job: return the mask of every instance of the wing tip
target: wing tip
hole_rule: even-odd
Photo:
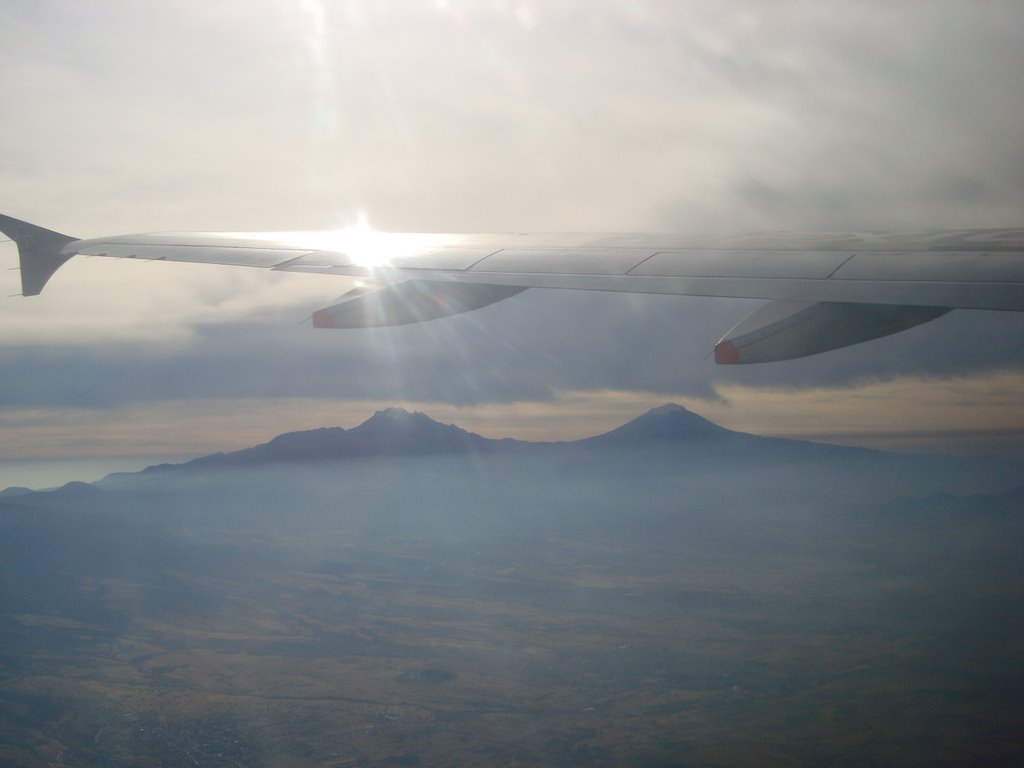
[[[34,296],[40,294],[47,282],[57,270],[75,254],[65,253],[66,247],[78,239],[15,218],[0,214],[0,230],[15,242],[18,249],[23,296]]]

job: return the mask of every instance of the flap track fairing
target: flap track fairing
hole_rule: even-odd
[[[825,302],[772,301],[757,310],[732,329],[714,348],[715,362],[721,364],[740,364],[782,361],[820,353],[893,334],[927,322],[948,313],[951,308],[941,307]]]
[[[317,328],[365,328],[404,325],[451,316],[483,307],[525,291],[525,287],[429,280],[410,280],[380,287],[359,287],[344,295],[340,302],[316,311],[313,315],[313,325]]]

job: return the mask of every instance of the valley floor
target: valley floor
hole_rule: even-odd
[[[0,623],[0,764],[30,768],[48,766],[669,765],[1002,765],[1024,756],[1022,593],[1018,522],[1002,518],[944,523],[939,532],[916,512],[887,520],[837,516],[786,547],[778,542],[795,532],[767,524],[742,551],[714,539],[673,540],[651,531],[631,537],[511,535],[486,541],[454,534],[404,540],[388,535],[338,530],[328,535],[225,534],[220,542],[186,532],[175,535],[180,547],[171,567],[128,574],[70,562],[39,568],[37,603],[5,598]]]

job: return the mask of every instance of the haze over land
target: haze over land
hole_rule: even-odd
[[[550,765],[950,764],[1010,762],[1024,755],[1024,712],[1017,698],[1023,629],[1019,465],[948,457],[906,457],[731,433],[677,406],[664,406],[604,436],[550,446],[487,439],[400,409],[383,410],[355,429],[293,433],[248,450],[42,493],[6,492],[0,502],[0,760],[32,768],[58,760],[77,765],[435,765],[516,763]]]

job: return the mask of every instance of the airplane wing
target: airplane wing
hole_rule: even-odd
[[[418,322],[480,308],[531,287],[662,294],[769,299],[769,303],[740,323],[715,346],[716,360],[721,363],[766,362],[804,356],[894,333],[927,321],[956,308],[1024,311],[1024,229],[835,233],[773,233],[722,237],[661,234],[439,234],[387,233],[363,229],[310,233],[160,233],[77,239],[0,214],[0,229],[19,245],[24,296],[36,295],[62,263],[77,255],[206,263],[363,278],[370,284],[313,313],[316,327],[355,328]]]

